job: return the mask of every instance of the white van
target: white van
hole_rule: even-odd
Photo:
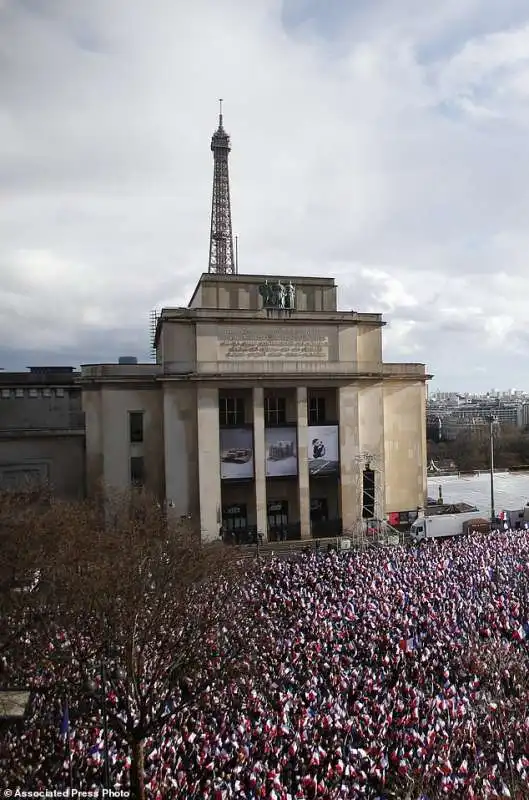
[[[439,539],[448,538],[461,535],[466,532],[466,528],[465,523],[475,519],[479,516],[479,512],[475,511],[452,514],[443,514],[421,517],[417,518],[411,526],[410,535],[413,542],[418,543],[427,539]]]

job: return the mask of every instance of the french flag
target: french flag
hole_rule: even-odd
[[[525,622],[524,624],[519,626],[514,632],[513,637],[518,641],[522,641],[529,638],[529,622]]]
[[[418,641],[417,637],[413,637],[406,639],[400,639],[398,647],[403,652],[411,652],[418,649],[419,645],[419,641]]]

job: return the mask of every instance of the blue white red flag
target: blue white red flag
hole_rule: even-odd
[[[420,645],[420,643],[417,637],[413,637],[406,639],[401,639],[399,642],[399,649],[404,652],[411,652],[418,649]]]

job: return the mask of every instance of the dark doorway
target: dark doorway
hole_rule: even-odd
[[[267,504],[268,527],[277,527],[288,524],[288,501],[272,501]]]
[[[245,532],[248,526],[247,517],[247,508],[246,504],[234,504],[227,506],[223,506],[222,513],[222,522],[223,528],[229,539],[239,540],[241,533]]]
[[[281,540],[287,538],[288,514],[288,501],[271,501],[267,503],[267,518],[269,535],[271,540]]]
[[[312,499],[311,497],[310,504],[310,519],[312,523],[316,523],[326,521],[328,520],[328,503],[327,498],[323,498],[319,499],[318,498]]]

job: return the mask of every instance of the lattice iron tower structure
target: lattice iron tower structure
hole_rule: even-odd
[[[214,164],[209,259],[209,267],[208,272],[222,274],[236,274],[238,269],[234,254],[230,199],[228,157],[231,149],[229,137],[223,127],[222,100],[220,100],[219,125],[211,140],[211,149],[213,153]]]

